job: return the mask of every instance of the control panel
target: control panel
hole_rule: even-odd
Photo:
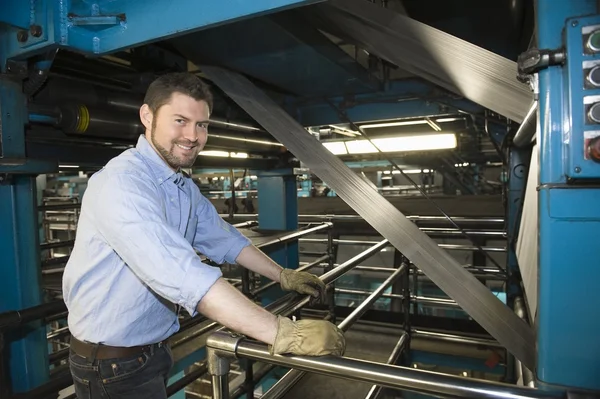
[[[565,93],[569,108],[571,124],[569,131],[565,131],[564,140],[567,147],[566,160],[566,175],[572,179],[600,179],[600,20],[598,16],[568,20],[565,31],[566,47],[566,67],[564,71]]]

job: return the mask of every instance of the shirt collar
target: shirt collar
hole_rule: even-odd
[[[158,183],[161,184],[166,181],[178,176],[179,174],[171,169],[147,140],[144,134],[139,136],[136,148],[143,158],[150,162],[151,166],[151,172],[156,178]]]

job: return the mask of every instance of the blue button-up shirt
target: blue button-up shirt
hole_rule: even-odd
[[[233,263],[243,248],[250,245],[250,241],[220,217],[212,204],[203,196],[191,179],[170,169],[144,137],[140,136],[137,145],[113,159],[100,171],[91,177],[83,199],[74,248],[64,272],[63,283],[63,296],[69,311],[68,322],[71,333],[80,340],[116,346],[134,346],[158,342],[169,337],[179,329],[176,305],[180,305],[195,317],[197,304],[222,274],[219,268],[212,267],[202,262],[198,252],[218,263]]]

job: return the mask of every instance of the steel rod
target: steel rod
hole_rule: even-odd
[[[66,310],[66,306],[63,301],[58,300],[48,303],[16,311],[10,311],[0,314],[0,331],[4,331],[6,329],[16,327],[25,323],[36,320],[45,318],[54,315],[54,314],[63,312]]]
[[[282,397],[296,384],[304,377],[305,373],[304,371],[298,370],[293,369],[287,373],[274,384],[265,394],[261,396],[261,399],[278,399]]]
[[[305,219],[324,221],[329,221],[333,222],[338,221],[362,221],[364,220],[360,215],[352,214],[347,215],[339,214],[315,215],[307,214],[298,214],[299,220],[307,220]],[[482,223],[503,224],[505,220],[503,217],[476,217],[454,216],[451,218],[458,223]],[[447,222],[447,218],[440,216],[426,216],[412,215],[407,217],[409,220],[421,222]],[[258,219],[258,214],[233,214],[234,219]],[[229,214],[219,214],[223,218],[228,218]]]
[[[377,243],[377,241],[367,240],[354,240],[338,239],[334,239],[332,243],[339,245],[372,245]],[[444,249],[451,250],[462,250],[477,251],[480,249],[475,246],[462,244],[438,244],[439,247]],[[309,238],[299,239],[300,242],[311,243],[327,243],[327,239],[315,238],[307,239]],[[485,246],[480,248],[485,251],[492,252],[505,252],[507,248],[503,247],[494,247]]]
[[[381,296],[385,290],[399,278],[406,270],[407,266],[403,265],[390,276],[373,292],[368,294],[369,296],[349,315],[342,322],[338,324],[338,328],[343,331],[347,331],[349,327],[353,325]],[[268,398],[280,398],[305,375],[305,371],[292,370],[282,377],[279,382],[264,395]],[[308,303],[308,298],[305,299],[289,312],[289,314],[302,307]],[[362,260],[359,259],[354,261],[357,263]],[[325,280],[324,276],[321,277]]]
[[[197,379],[201,377],[208,372],[208,368],[206,363],[202,363],[198,368],[190,372],[185,374],[183,377],[167,387],[167,397],[171,396],[183,389],[188,385],[195,381]]]
[[[40,249],[43,250],[72,246],[74,245],[74,240],[67,240],[63,241],[53,242],[49,242],[41,243],[40,245]]]
[[[407,267],[406,265],[402,265],[375,290],[349,315],[337,326],[343,331],[345,331],[369,309],[381,296],[388,287],[393,283],[406,271]]]
[[[468,337],[445,333],[413,328],[411,331],[411,335],[413,339],[428,339],[470,345],[503,348],[498,342],[492,339],[473,337]]]
[[[271,355],[266,344],[245,340],[241,340],[238,344],[234,355],[259,361],[271,363],[308,372],[313,372],[333,377],[359,381],[385,386],[390,388],[406,390],[429,395],[469,398],[509,399],[548,398],[564,397],[564,393],[555,391],[545,391],[495,382],[471,379],[405,367],[380,364],[353,358],[327,356],[319,357],[310,357]]]
[[[403,332],[395,346],[392,351],[392,352],[387,360],[386,364],[395,364],[402,353],[405,347],[408,340],[408,332]],[[364,399],[377,399],[381,392],[381,386],[373,385],[368,393]]]
[[[450,299],[442,298],[428,297],[411,295],[411,299],[415,301],[420,304],[429,305],[435,305],[447,307],[451,307],[460,308],[460,306],[454,301]],[[369,291],[350,289],[335,289],[337,293],[358,295],[363,296],[367,296],[373,294]],[[384,298],[397,299],[402,299],[405,297],[400,294],[389,294],[385,293],[380,296]]]
[[[306,229],[294,232],[285,236],[281,237],[262,243],[255,245],[259,248],[264,248],[273,245],[288,242],[296,239],[303,236],[323,230],[328,229],[332,227],[332,223],[326,222],[321,225]]]
[[[229,399],[228,375],[212,375],[212,385],[213,399]]]
[[[321,276],[321,279],[327,284],[331,283],[337,279],[348,271],[355,267],[360,262],[366,259],[379,252],[389,244],[388,240],[384,239],[371,247],[355,256],[349,260],[343,263],[339,266]]]

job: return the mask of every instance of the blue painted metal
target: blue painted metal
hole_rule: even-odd
[[[429,352],[412,350],[410,353],[412,363],[421,363],[427,365],[433,365],[452,368],[464,372],[475,371],[503,375],[505,366],[498,364],[491,366],[486,365],[486,360],[466,357]]]
[[[282,13],[271,16],[252,19],[214,29],[207,30],[173,40],[174,46],[191,60],[197,62],[225,65],[289,93],[305,97],[344,95],[348,93],[370,92],[379,89],[380,83],[349,55],[337,46],[328,38],[297,14]]]
[[[538,353],[536,376],[542,383],[599,390],[600,382],[598,378],[600,343],[597,336],[600,329],[600,318],[594,316],[600,306],[600,298],[596,294],[600,273],[597,263],[597,235],[600,228],[600,212],[598,206],[600,195],[599,189],[566,185],[571,166],[567,160],[568,145],[564,138],[583,134],[580,122],[584,118],[581,94],[578,89],[584,82],[574,80],[579,73],[573,70],[582,66],[568,64],[568,67],[554,66],[539,71],[539,116],[540,129],[539,141],[540,151],[539,197],[539,306],[537,319]],[[590,22],[599,23],[597,18],[573,18],[580,16],[591,15],[597,12],[595,1],[574,0],[568,1],[538,0],[537,12],[538,44],[541,49],[557,49],[564,45],[562,40],[564,31],[574,29],[579,31]],[[576,44],[569,42],[567,47],[575,45],[575,49],[567,48],[569,55],[578,48]],[[579,97],[567,98],[572,89]],[[577,154],[581,149],[572,148],[573,154]],[[571,104],[565,103],[568,98]]]
[[[258,221],[260,230],[285,231],[298,229],[298,199],[296,177],[292,169],[283,169],[263,172],[258,173]],[[270,247],[265,253],[280,265],[286,268],[296,269],[299,265],[299,251],[297,241]],[[278,287],[274,287],[263,294],[262,300],[263,306],[282,295],[282,291]],[[269,281],[263,278],[263,285]]]
[[[4,23],[19,28],[26,30],[29,30],[31,22],[31,10],[35,5],[35,0],[24,1],[26,0],[22,0],[18,1],[4,1],[2,7],[2,11],[0,14],[0,23]]]
[[[507,229],[507,262],[506,264],[508,276],[507,291],[509,307],[512,303],[515,297],[521,293],[519,267],[516,255],[516,248],[518,236],[526,185],[528,174],[528,167],[531,153],[523,149],[517,148],[513,148],[509,153],[507,170],[508,178],[507,186],[508,187],[506,211]]]
[[[88,54],[105,54],[180,35],[253,16],[253,17],[318,2],[318,0],[272,0],[256,2],[223,1],[203,2],[201,6],[194,0],[184,0],[176,2],[168,2],[160,0],[141,1],[133,0],[101,0],[93,2],[85,0],[37,0],[33,11],[28,11],[35,23],[41,27],[42,34],[38,38],[31,36],[24,42],[18,42],[17,37],[18,28],[6,26],[3,32],[6,39],[2,49],[3,57],[1,65],[5,65],[5,59],[28,57],[58,46],[72,49]],[[0,15],[10,15],[11,11],[19,14],[9,19],[13,25],[23,25],[24,17],[20,14],[26,9],[2,2],[0,6]]]
[[[7,169],[0,164],[0,222],[0,253],[2,257],[0,272],[0,313],[11,310],[17,310],[37,305],[42,302],[41,291],[41,282],[35,177],[26,175],[6,175]],[[46,331],[41,322],[34,322],[6,334],[6,343],[10,354],[9,367],[13,392],[23,392],[39,385],[48,379],[48,356]],[[24,126],[26,121],[25,99],[19,82],[3,77],[0,81],[0,140],[2,148],[1,164],[9,158],[13,160],[25,160]]]
[[[418,79],[407,79],[389,82],[383,90],[375,92],[342,97],[337,97],[329,99],[337,108],[346,112],[349,119],[356,123],[368,121],[387,119],[443,115],[449,113],[456,114],[458,109],[471,113],[478,113],[483,110],[480,106],[464,99],[456,99],[445,92],[441,91],[425,81]],[[314,126],[341,123],[346,123],[347,119],[341,118],[335,109],[325,102],[321,101],[295,101],[289,98],[285,107],[303,126]]]
[[[587,141],[600,135],[600,124],[592,121],[588,121],[584,116],[587,109],[593,104],[599,101],[591,99],[600,95],[600,89],[581,84],[585,81],[584,69],[590,70],[589,64],[596,65],[600,63],[600,53],[589,53],[585,51],[582,31],[590,29],[585,27],[595,26],[595,30],[600,29],[600,16],[588,18],[573,20],[565,28],[566,38],[567,62],[564,78],[569,91],[565,93],[568,97],[567,105],[572,116],[571,121],[571,128],[565,134],[564,140],[568,142],[566,157],[567,163],[565,173],[570,177],[575,179],[586,178],[600,178],[600,164],[588,158],[585,150]],[[591,104],[584,104],[586,98],[590,100]]]

